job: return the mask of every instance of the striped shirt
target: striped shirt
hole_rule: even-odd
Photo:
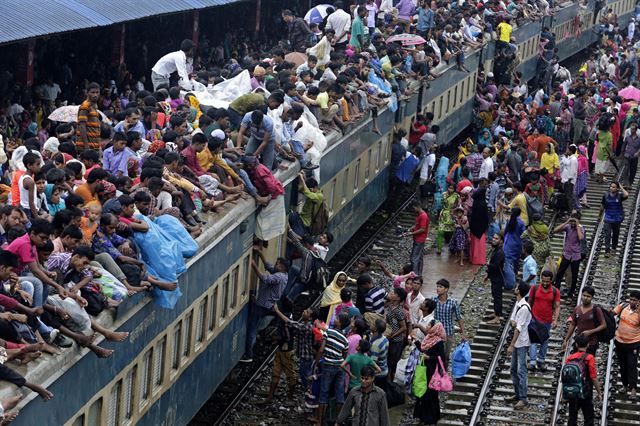
[[[257,292],[255,303],[259,306],[269,309],[271,309],[275,303],[279,300],[288,281],[288,274],[281,272],[276,272],[273,265],[265,261],[265,269],[269,272],[264,274]]]
[[[325,361],[325,365],[338,366],[343,362],[347,353],[349,347],[347,338],[339,330],[333,329],[327,329],[326,332],[325,343],[323,355]]]
[[[91,103],[89,100],[85,100],[80,106],[78,112],[78,123],[79,125],[83,123],[86,125],[86,140],[83,140],[80,131],[77,131],[78,141],[78,148],[85,148],[85,144],[86,142],[86,148],[98,150],[100,149],[100,128],[101,122],[99,114],[96,108]]]
[[[450,336],[454,334],[454,321],[460,321],[462,317],[459,304],[457,300],[449,298],[443,303],[441,303],[436,295],[432,298],[438,303],[435,312],[435,319],[443,323],[447,336]]]
[[[373,287],[367,292],[365,299],[365,312],[371,312],[381,314],[383,314],[384,310],[384,300],[386,296],[386,293],[384,289],[379,287]]]
[[[377,338],[371,340],[370,355],[371,357],[376,363],[381,370],[381,372],[378,376],[382,377],[388,374],[387,358],[388,354],[389,340],[383,335]]]
[[[620,321],[614,338],[619,342],[626,344],[634,344],[640,342],[640,314],[637,309],[633,311],[628,304],[620,304],[614,309],[614,313],[620,316]]]

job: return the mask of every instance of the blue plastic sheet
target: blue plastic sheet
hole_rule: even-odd
[[[189,258],[195,255],[198,250],[198,244],[191,236],[177,218],[169,215],[161,215],[155,219],[155,223],[161,228],[163,232],[171,236],[174,240],[178,242],[178,247],[182,252],[182,256],[185,258]]]
[[[469,370],[471,365],[472,357],[469,343],[465,341],[459,344],[454,350],[451,358],[452,360],[452,375],[456,380],[466,375]]]

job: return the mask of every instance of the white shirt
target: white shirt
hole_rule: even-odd
[[[313,245],[317,253],[322,260],[325,260],[329,250],[328,248],[317,243]]]
[[[494,165],[493,160],[491,157],[487,157],[482,162],[479,174],[479,178],[488,178],[489,173],[494,171]]]
[[[374,1],[374,3],[370,4],[365,4],[366,9],[368,10],[367,23],[367,27],[372,28],[376,27],[376,14],[378,10],[377,6]]]
[[[434,166],[435,166],[436,157],[435,153],[430,153],[424,160],[421,167],[420,176],[420,180],[424,180],[428,179]]]
[[[400,143],[407,151],[409,148],[409,143],[407,139],[403,137],[400,142]]]
[[[177,72],[180,78],[180,86],[190,90],[191,85],[190,81],[188,68],[191,68],[188,64],[185,52],[180,50],[169,53],[160,58],[153,67],[152,71],[161,76],[170,76],[173,72]]]
[[[529,306],[526,300],[523,298],[517,302],[516,306],[511,316],[510,320],[515,321],[515,327],[520,333],[514,345],[515,348],[528,347],[530,343],[528,331],[528,326],[532,317]]]
[[[560,164],[561,182],[565,183],[569,181],[575,184],[577,179],[578,169],[578,161],[575,155],[571,155],[567,156],[565,155],[560,158]]]
[[[336,43],[341,43],[347,41],[347,34],[350,30],[351,26],[351,18],[348,13],[341,9],[336,9],[327,19],[327,23],[326,28],[330,28],[334,30],[336,34]]]
[[[434,317],[434,313],[432,313],[424,317],[421,317],[417,324],[426,327],[431,321],[435,319]],[[424,340],[425,334],[418,328],[416,328],[412,331],[416,338],[416,340],[422,342],[423,338]]]
[[[426,298],[419,292],[415,299],[411,300],[411,295],[414,293],[410,293],[407,297],[407,300],[409,308],[409,312],[410,320],[412,324],[418,324],[422,318],[422,314],[420,310],[420,307]]]
[[[42,93],[42,98],[49,101],[55,101],[55,100],[61,92],[61,87],[55,82],[50,85],[46,83],[40,86],[40,90]]]
[[[609,63],[606,68],[607,75],[612,79],[614,79],[616,75],[616,67],[615,63]]]

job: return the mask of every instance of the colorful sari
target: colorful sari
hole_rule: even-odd
[[[576,183],[574,189],[576,199],[580,199],[586,193],[589,174],[589,164],[588,159],[586,155],[586,148],[583,144],[578,147],[579,154],[578,157],[578,173]]]

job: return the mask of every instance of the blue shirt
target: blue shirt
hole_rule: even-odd
[[[504,243],[503,247],[506,259],[513,260],[519,260],[521,255],[522,249],[522,242],[521,235],[525,230],[525,226],[522,220],[518,216],[516,226],[514,231],[506,232],[505,230],[504,237]]]
[[[522,277],[523,275],[523,281],[530,284],[536,282],[537,270],[537,264],[535,260],[531,254],[524,259],[523,266]],[[532,282],[529,281],[531,277],[535,277]]]
[[[376,376],[381,377],[387,376],[388,372],[387,358],[388,354],[389,340],[383,335],[379,337],[372,340],[370,350],[370,356],[376,363],[381,370],[381,373]]]
[[[146,133],[145,128],[142,122],[138,121],[134,127],[129,129],[129,131],[134,131],[139,132],[140,136],[144,138]],[[114,129],[115,131],[120,132],[127,133],[127,132],[124,127],[124,125],[125,121],[123,120],[116,125]]]
[[[268,115],[264,115],[261,125],[258,127],[254,125],[251,118],[252,112],[250,112],[245,114],[240,125],[248,130],[248,136],[253,137],[261,141],[264,137],[266,133],[270,133],[270,140],[274,142],[273,125],[273,121]]]
[[[447,336],[451,336],[454,334],[455,326],[454,321],[460,321],[462,318],[459,302],[455,299],[449,298],[442,304],[436,295],[432,299],[436,301],[436,308],[434,318],[442,323],[445,329]]]

